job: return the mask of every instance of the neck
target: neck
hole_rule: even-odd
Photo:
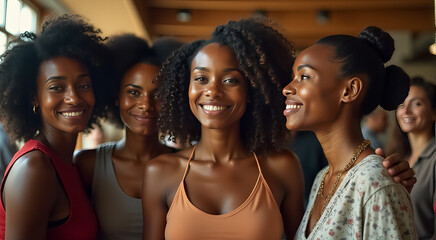
[[[69,165],[72,165],[72,161],[74,152],[76,145],[78,133],[58,133],[60,132],[55,133],[52,131],[42,129],[39,135],[35,137],[35,140],[39,141],[48,147],[58,156]]]
[[[331,174],[335,174],[343,170],[353,157],[355,151],[361,144],[364,139],[362,135],[360,126],[359,119],[348,118],[348,121],[337,121],[327,127],[314,131],[322,147],[328,162]],[[355,164],[370,153],[368,150],[362,152]]]
[[[240,131],[239,124],[232,127],[224,129],[209,129],[205,127],[202,127],[201,135],[201,139],[198,144],[196,154],[201,159],[208,160],[216,162],[227,162],[231,159],[247,157],[251,155],[248,149],[243,142]]]
[[[411,157],[415,157],[417,158],[425,149],[432,138],[433,136],[430,129],[429,131],[424,131],[421,133],[408,133],[408,138],[410,143],[411,149]]]
[[[123,152],[123,156],[140,161],[147,161],[165,152],[166,147],[160,144],[158,137],[158,131],[152,134],[146,135],[137,134],[133,132],[128,128],[126,128],[126,133],[124,141],[116,148],[120,151]]]

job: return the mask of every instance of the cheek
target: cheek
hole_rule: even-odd
[[[398,120],[399,119],[403,111],[402,109],[397,109],[395,113],[395,116]]]
[[[154,100],[153,104],[154,102],[154,106],[155,108],[157,113],[159,113],[161,109],[161,105],[162,106],[160,102],[161,101],[155,100]]]
[[[310,95],[310,90],[309,90],[306,88],[301,88],[301,90],[300,88],[298,92],[300,96],[300,98],[304,101],[308,100],[306,99],[311,99],[310,97],[311,93]]]
[[[201,91],[194,86],[191,86],[190,84],[188,91],[188,97],[189,105],[191,108],[191,109],[196,106],[196,103],[198,99],[201,95]]]
[[[94,107],[95,103],[95,97],[93,93],[87,94],[87,97],[86,97],[88,105],[91,107]]]

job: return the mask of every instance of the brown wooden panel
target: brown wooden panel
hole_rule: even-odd
[[[393,9],[397,8],[426,7],[433,7],[433,0],[362,0],[358,1],[354,0],[340,0],[330,1],[314,0],[274,1],[230,1],[190,0],[148,0],[148,6],[155,8],[172,8],[179,9],[183,8],[192,9],[215,10],[254,10],[258,9],[284,11],[295,10],[311,10],[323,8],[332,9],[368,9],[389,8]]]

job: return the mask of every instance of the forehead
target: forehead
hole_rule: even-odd
[[[210,43],[202,48],[195,56],[192,62],[192,67],[199,66],[218,67],[223,66],[230,67],[228,66],[234,67],[238,67],[239,65],[235,55],[233,51],[227,46],[216,43]]]
[[[83,73],[83,72],[87,73],[88,71],[85,65],[79,61],[71,58],[63,57],[56,57],[43,61],[41,64],[39,69],[39,73],[48,76],[69,74],[78,72]]]
[[[157,84],[153,81],[155,77],[158,73],[159,71],[159,67],[154,65],[143,63],[138,63],[129,69],[125,74],[122,80],[121,84],[124,85],[130,83],[135,83],[135,85],[148,85],[153,86]]]
[[[328,64],[336,64],[331,60],[334,58],[335,54],[335,48],[332,46],[327,45],[323,44],[316,44],[307,48],[300,53],[297,57],[295,62],[294,67],[298,67],[299,65],[306,64],[310,65],[314,67],[320,67],[324,66]]]
[[[414,85],[410,86],[409,95],[408,94],[407,99],[416,98],[424,99],[428,99],[428,98],[425,91],[422,87],[418,86],[412,86]]]

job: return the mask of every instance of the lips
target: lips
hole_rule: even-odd
[[[64,117],[69,118],[73,118],[82,117],[84,115],[85,111],[86,110],[73,110],[75,111],[68,110],[70,111],[59,111],[58,113]]]
[[[228,107],[224,106],[210,105],[202,105],[202,108],[208,111],[222,111],[226,109]]]
[[[406,117],[402,118],[402,121],[405,123],[410,123],[415,121],[415,118],[411,117]]]
[[[286,100],[285,103],[286,107],[283,113],[285,116],[299,111],[303,106],[303,104],[299,102],[291,100]]]
[[[146,114],[148,115],[140,114],[130,114],[131,116],[139,122],[144,123],[148,123],[146,124],[156,121],[157,117],[154,115],[150,115]]]

